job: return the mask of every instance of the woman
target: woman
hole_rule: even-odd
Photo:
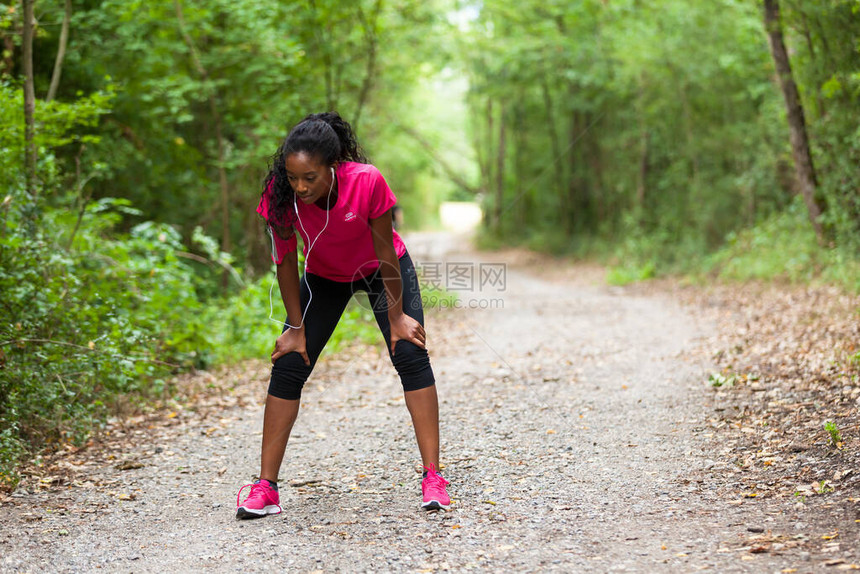
[[[397,200],[378,170],[361,154],[350,125],[336,113],[310,114],[292,129],[276,153],[256,212],[265,218],[272,234],[278,282],[288,319],[271,355],[273,366],[265,408],[259,480],[241,488],[237,500],[237,518],[251,518],[280,513],[277,480],[289,435],[298,414],[301,390],[349,300],[358,289],[366,291],[392,361],[400,377],[425,471],[422,480],[423,509],[447,509],[451,502],[444,487],[449,483],[438,474],[439,462],[438,403],[434,377],[425,345],[422,307],[415,268],[399,235],[392,228],[391,209]],[[305,270],[299,279],[296,231],[303,235]],[[248,485],[251,493],[240,503],[239,498]]]

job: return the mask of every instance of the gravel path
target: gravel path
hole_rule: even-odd
[[[305,390],[303,409],[290,443],[281,475],[283,514],[256,521],[234,521],[235,491],[256,473],[267,367],[259,363],[244,370],[245,385],[254,384],[256,401],[208,415],[180,414],[174,424],[130,430],[131,445],[78,465],[66,464],[76,479],[71,485],[20,491],[1,507],[0,570],[16,572],[74,572],[299,571],[513,571],[776,572],[789,568],[811,571],[824,567],[787,543],[785,552],[755,554],[742,544],[756,532],[791,528],[791,516],[767,513],[749,503],[721,500],[715,487],[697,477],[716,463],[702,423],[709,415],[705,382],[710,366],[691,350],[712,328],[666,297],[629,295],[624,289],[605,287],[594,273],[569,267],[554,275],[533,265],[508,265],[503,289],[461,293],[462,306],[487,307],[489,299],[501,299],[504,307],[449,310],[428,313],[429,344],[441,396],[444,471],[455,505],[449,513],[421,513],[417,450],[397,378],[380,349],[327,358]],[[412,236],[409,247],[418,263],[461,262],[474,266],[505,261],[491,254],[453,253],[450,240],[429,234]]]

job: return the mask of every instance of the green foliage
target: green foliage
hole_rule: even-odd
[[[11,476],[10,466],[22,456],[23,446],[85,441],[93,426],[109,414],[141,399],[159,397],[167,390],[165,379],[176,370],[207,366],[206,326],[199,317],[202,306],[195,291],[196,276],[192,269],[175,255],[182,247],[177,231],[164,224],[144,223],[134,227],[129,234],[116,234],[114,228],[129,205],[123,200],[102,200],[88,206],[70,248],[66,245],[76,221],[74,212],[37,203],[43,217],[35,230],[26,224],[27,214],[34,209],[31,198],[15,193],[6,209],[0,234],[0,285],[4,315],[9,318],[0,324],[0,412],[4,475]]]
[[[737,383],[738,377],[732,374],[712,373],[709,377],[708,381],[710,385],[717,388],[725,386],[729,387],[733,387]]]
[[[327,346],[327,352],[333,352],[357,341],[364,344],[376,344],[384,346],[384,340],[376,323],[375,318],[366,296],[363,292],[359,292],[348,304]]]
[[[853,119],[860,111],[860,21],[855,2],[781,3],[784,31],[804,104],[829,242],[827,249],[817,247],[804,207],[793,202],[794,173],[784,101],[773,72],[760,3],[728,1],[693,3],[682,0],[659,2],[578,0],[519,4],[517,11],[501,0],[487,0],[460,35],[470,80],[470,129],[479,167],[487,225],[484,233],[509,244],[523,243],[547,251],[581,252],[580,245],[608,257],[611,282],[624,283],[672,272],[694,272],[719,265],[726,277],[785,277],[795,280],[818,278],[857,288],[856,264],[860,250],[860,131]]]
[[[856,193],[860,185],[860,174],[856,167],[860,162],[860,130],[855,121],[846,120],[860,113],[860,12],[856,1],[849,0],[837,0],[830,2],[785,3],[784,19],[792,52],[792,60],[806,111],[812,143],[821,199],[827,209],[823,219],[835,244],[856,260],[860,254],[860,194]]]
[[[80,88],[86,92],[101,89],[106,74],[117,85],[112,117],[97,131],[111,143],[93,151],[95,160],[112,166],[113,176],[94,183],[94,196],[112,196],[116,187],[142,211],[144,218],[177,224],[185,237],[198,225],[241,261],[249,253],[251,269],[264,270],[267,264],[256,233],[248,233],[250,215],[270,158],[287,130],[307,113],[335,109],[355,123],[361,140],[374,159],[392,160],[379,165],[404,203],[421,191],[414,181],[429,170],[427,160],[394,152],[404,140],[395,121],[414,110],[415,81],[437,68],[428,62],[441,61],[437,38],[443,38],[442,0],[427,2],[417,0],[337,2],[329,0],[314,3],[274,0],[209,0],[197,2],[107,0],[75,6],[72,50],[68,53],[59,94],[62,99]],[[230,216],[222,220],[226,194]],[[432,200],[421,201],[415,213]],[[36,82],[47,82],[47,74]]]
[[[763,111],[779,112],[778,94],[772,90],[767,69],[769,59],[755,6],[731,2],[694,4],[676,1],[655,5],[633,1],[605,3],[587,0],[579,2],[555,2],[513,12],[502,2],[486,2],[466,42],[471,57],[473,122],[490,213],[495,205],[517,203],[517,210],[501,210],[500,221],[489,220],[496,233],[512,235],[514,227],[552,223],[560,235],[603,234],[613,240],[625,239],[631,214],[638,234],[666,233],[674,244],[689,240],[712,248],[734,226],[755,195],[756,206],[775,202],[752,184],[775,182],[775,153],[762,153],[762,138],[771,136],[777,123],[763,119]]]
[[[830,441],[833,446],[838,446],[842,441],[841,435],[839,430],[837,426],[831,421],[827,421],[824,426],[825,430],[829,433]]]
[[[39,172],[44,189],[49,192],[61,183],[57,181],[61,169],[55,155],[55,149],[64,146],[70,149],[73,147],[80,152],[85,146],[98,143],[101,137],[89,132],[109,110],[114,94],[114,86],[108,83],[104,89],[85,96],[80,96],[72,102],[39,102],[36,108],[36,118],[40,128],[35,135],[35,144],[40,151]],[[24,149],[24,128],[22,117],[23,88],[9,82],[7,78],[0,77],[0,124],[4,125],[0,133],[0,187],[8,192],[21,188],[22,160]]]
[[[782,279],[796,282],[812,279],[819,270],[815,268],[821,250],[817,244],[815,234],[809,225],[802,201],[798,198],[789,208],[766,219],[759,225],[739,232],[728,234],[726,246],[710,257],[709,264],[722,277],[734,280],[765,279]]]
[[[24,459],[27,450],[27,446],[22,440],[16,423],[3,421],[0,431],[0,490],[12,489],[18,484],[18,476],[16,470],[20,461]],[[14,412],[11,418],[16,417]]]
[[[304,53],[291,26],[298,6],[290,3],[211,0],[203,3],[160,0],[146,3],[111,0],[77,8],[72,22],[74,46],[67,57],[60,93],[61,97],[76,88],[95,89],[106,74],[112,77],[118,88],[111,118],[99,131],[113,143],[97,150],[98,159],[113,167],[115,176],[96,185],[96,195],[109,195],[111,188],[120,187],[146,217],[181,225],[185,235],[206,216],[220,196],[219,166],[226,167],[228,188],[243,188],[265,168],[265,157],[273,152],[284,122],[301,114],[299,91],[293,88]],[[237,233],[242,223],[238,221],[231,226]],[[249,202],[254,193],[241,193]]]
[[[210,343],[214,349],[214,361],[218,363],[231,363],[250,358],[261,358],[270,353],[275,340],[282,330],[277,317],[270,322],[269,295],[272,276],[263,276],[258,280],[249,284],[239,293],[229,297],[218,304],[209,305],[204,313],[205,323],[209,325]],[[275,305],[280,304],[280,296],[277,286],[274,286],[272,296]]]
[[[757,226],[728,235],[726,245],[708,257],[702,268],[707,272],[731,280],[783,280],[793,282],[809,282],[817,280],[840,284],[847,289],[855,292],[860,291],[860,264],[848,255],[846,247],[820,247],[810,225],[804,205],[799,197],[783,211],[772,215],[764,220]]]
[[[621,286],[654,278],[656,275],[656,267],[654,263],[650,261],[641,266],[622,266],[610,267],[607,273],[606,281],[611,285]]]
[[[100,137],[86,134],[109,109],[112,89],[65,102],[36,105],[37,141],[40,151],[38,196],[32,197],[22,191],[21,89],[4,82],[0,87],[0,114],[10,127],[0,135],[0,173],[7,191],[0,213],[0,281],[4,320],[0,325],[0,469],[5,483],[15,483],[14,467],[30,448],[65,442],[83,443],[95,423],[136,397],[157,396],[165,390],[164,378],[178,368],[203,364],[197,354],[201,339],[201,324],[188,311],[198,308],[192,271],[175,257],[181,241],[174,230],[162,224],[144,223],[121,235],[113,231],[124,215],[137,215],[127,200],[107,198],[92,202],[84,190],[87,182],[105,173],[105,167],[83,157],[84,145],[98,144]],[[64,175],[53,151],[71,143],[78,149],[75,177]]]
[[[434,309],[449,309],[454,308],[459,300],[458,295],[454,292],[449,292],[443,287],[434,283],[428,282],[421,278],[421,284],[420,288],[423,307],[425,310]]]

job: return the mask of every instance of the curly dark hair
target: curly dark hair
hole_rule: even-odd
[[[352,128],[336,111],[327,113],[310,114],[292,128],[273,156],[270,170],[263,183],[264,194],[271,185],[273,198],[270,204],[269,222],[280,235],[290,235],[289,227],[296,221],[293,211],[294,192],[287,178],[285,159],[292,154],[302,152],[318,157],[323,163],[330,165],[338,162],[349,161],[361,163],[370,163],[359,146]]]

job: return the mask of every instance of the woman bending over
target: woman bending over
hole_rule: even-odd
[[[265,407],[259,481],[241,488],[237,501],[237,518],[252,518],[279,513],[278,475],[291,430],[298,414],[302,389],[352,295],[360,289],[366,292],[393,364],[400,377],[425,471],[422,483],[423,509],[447,509],[450,503],[439,469],[439,418],[435,380],[426,349],[422,303],[414,265],[399,234],[393,230],[391,211],[397,200],[379,171],[363,157],[349,124],[336,113],[310,114],[291,130],[274,157],[257,210],[270,227],[280,291],[288,318],[271,356],[273,365]],[[296,232],[302,235],[305,261],[304,273],[299,277]],[[240,502],[241,492],[248,486],[251,492]]]

